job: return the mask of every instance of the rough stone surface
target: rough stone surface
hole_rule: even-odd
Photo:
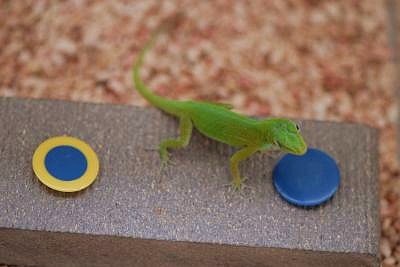
[[[334,198],[324,205],[309,209],[294,207],[282,200],[272,187],[271,176],[272,168],[281,155],[257,154],[241,165],[241,169],[252,189],[244,195],[230,192],[225,185],[230,182],[228,159],[233,150],[227,146],[210,140],[195,132],[188,148],[172,151],[171,155],[177,164],[160,173],[158,153],[154,149],[163,138],[177,136],[177,121],[155,110],[123,106],[55,101],[0,98],[0,263],[45,266],[123,266],[127,265],[148,266],[378,266],[378,242],[379,238],[377,164],[377,131],[362,125],[311,121],[301,121],[304,136],[310,146],[325,150],[336,159],[341,171],[341,185]],[[42,185],[33,174],[31,161],[34,150],[45,139],[59,135],[69,135],[83,139],[98,153],[101,165],[100,174],[96,182],[84,191],[76,193],[58,193]]]

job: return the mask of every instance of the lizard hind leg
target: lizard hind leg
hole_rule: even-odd
[[[170,163],[171,163],[169,156],[168,149],[171,148],[175,149],[179,148],[183,148],[187,146],[189,143],[192,134],[193,126],[192,122],[191,122],[190,118],[186,117],[180,117],[180,135],[178,138],[174,139],[167,139],[162,141],[159,146],[159,152],[162,164],[161,167],[163,167]]]

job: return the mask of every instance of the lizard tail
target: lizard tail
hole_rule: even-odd
[[[143,64],[145,55],[148,50],[152,48],[158,36],[162,31],[162,29],[155,31],[152,35],[150,39],[139,53],[137,58],[132,68],[132,72],[134,84],[137,91],[149,102],[156,107],[168,113],[174,114],[178,114],[178,102],[173,100],[168,99],[157,95],[152,92],[144,83],[140,76],[140,69]]]

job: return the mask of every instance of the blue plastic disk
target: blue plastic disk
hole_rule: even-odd
[[[85,172],[87,168],[87,162],[86,158],[83,153],[79,150],[71,146],[66,146],[64,145],[55,147],[48,152],[45,158],[45,164],[46,168],[50,174],[59,179],[65,181],[69,181],[74,180],[81,177]]]
[[[275,188],[284,199],[293,204],[300,206],[316,206],[330,199],[338,189],[340,181],[340,174],[339,169],[334,159],[321,150],[309,148],[305,154],[300,156],[289,154],[286,155],[278,162],[273,171],[273,180]]]

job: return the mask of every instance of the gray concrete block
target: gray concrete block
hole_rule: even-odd
[[[230,182],[228,159],[233,150],[227,146],[210,140],[195,132],[188,149],[171,151],[176,164],[159,175],[159,160],[157,151],[153,150],[163,138],[175,136],[177,132],[176,120],[153,109],[145,109],[127,106],[0,98],[0,193],[0,263],[41,266],[278,266],[378,266],[379,221],[378,216],[378,163],[376,130],[356,124],[308,121],[301,122],[305,139],[311,147],[317,147],[330,153],[338,162],[342,176],[340,188],[331,201],[317,208],[305,209],[292,206],[281,199],[274,189],[271,180],[271,170],[280,155],[257,154],[242,165],[242,173],[249,177],[248,184],[254,188],[245,195],[230,193],[224,185]],[[101,166],[99,179],[86,190],[76,193],[58,193],[43,186],[32,173],[31,161],[34,150],[45,139],[59,135],[71,135],[82,139],[89,143],[98,154]]]

